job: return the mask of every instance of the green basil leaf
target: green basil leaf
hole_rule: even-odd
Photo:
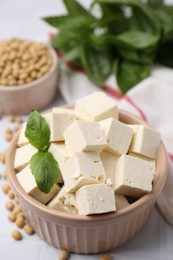
[[[124,12],[121,6],[109,4],[99,4],[101,9],[102,17],[96,22],[96,26],[101,27],[107,26],[108,32],[108,33],[117,34],[122,32],[128,29],[128,19],[129,18],[125,17]]]
[[[121,6],[114,5],[107,3],[109,4],[105,3],[100,3],[101,11],[102,9],[103,18],[108,18],[114,14],[115,19],[118,19],[119,20],[124,18],[124,13],[121,7]]]
[[[54,158],[52,154],[48,152],[40,152],[42,151],[38,152],[32,156],[30,165],[31,171],[35,178],[37,185],[41,191],[45,193],[49,193],[51,189],[56,182],[56,181],[60,174],[60,170],[57,162]]]
[[[132,5],[137,6],[142,4],[143,3],[139,0],[135,1],[137,0],[94,0],[94,3],[100,3],[111,4],[115,4],[128,5]]]
[[[75,48],[65,53],[60,61],[60,62],[73,61],[79,58],[80,56],[80,49],[79,48]]]
[[[35,110],[33,110],[30,115],[27,122],[25,133],[26,138],[27,138],[32,145],[42,151],[46,150],[47,149],[49,145],[50,135],[50,130],[48,125],[46,121],[41,115],[40,113]]]
[[[170,17],[173,17],[173,5],[168,4],[170,5],[165,5],[162,7],[162,11],[163,9],[168,15],[169,13]]]
[[[153,9],[150,9],[153,19],[153,21],[151,21],[145,14],[140,11],[140,9],[134,8],[133,16],[131,18],[131,23],[130,21],[131,27],[129,28],[136,30],[142,30],[146,32],[149,32],[156,35],[157,34],[159,38],[160,39],[164,38],[172,29],[173,25],[171,15],[167,12],[165,8],[160,9],[156,8],[152,10]]]
[[[66,8],[67,9],[69,14],[72,15],[87,15],[91,16],[89,12],[81,5],[75,0],[63,0],[64,4],[65,4]]]
[[[147,4],[153,8],[158,8],[163,7],[164,3],[164,0],[148,0],[147,2],[149,3]]]
[[[150,33],[159,34],[159,29],[157,24],[156,26],[156,20],[152,21],[151,20],[145,13],[141,12],[142,11],[138,8],[133,8],[133,15],[129,21],[129,30],[131,30],[142,31]]]
[[[87,35],[86,32],[82,31],[79,30],[78,33],[76,33],[72,31],[60,30],[55,36],[51,43],[53,47],[58,49],[63,53],[65,54],[72,51],[73,50],[78,48],[79,49],[81,45],[85,44],[86,39]]]
[[[112,59],[111,54],[107,49],[105,50],[101,50],[95,49],[89,46],[83,46],[81,49],[81,58],[82,64],[86,71],[90,79],[100,86],[104,85],[106,78],[111,74],[112,70]]]
[[[68,19],[66,15],[62,16],[56,16],[44,17],[41,19],[50,25],[56,28],[59,28],[60,25],[63,24],[64,21],[68,21],[66,20]]]
[[[140,0],[94,0],[94,3],[105,4],[107,4],[120,5],[120,6],[125,5],[132,7],[134,7],[134,6],[139,8],[145,13],[148,15],[149,15],[151,14],[147,14],[148,8],[149,7]]]
[[[56,28],[72,30],[77,30],[81,28],[84,29],[85,27],[88,28],[92,22],[95,22],[95,20],[96,19],[80,15],[76,16],[64,15],[66,16],[56,16],[46,17],[42,19],[50,25]]]
[[[118,16],[117,16],[114,14],[112,14],[112,15],[100,18],[101,19],[97,20],[95,24],[97,28],[104,27],[108,28],[106,27],[114,24],[112,23],[116,23],[119,22]]]
[[[117,74],[116,74],[118,85],[119,85],[122,92],[125,93],[133,87],[138,83],[145,78],[150,75],[151,68],[151,64],[143,64],[125,61],[122,62],[121,61],[118,67]]]
[[[107,47],[110,48],[109,43],[110,42],[109,35],[105,34],[101,35],[96,35],[93,33],[92,32],[89,36],[89,41],[91,45],[95,48],[102,49]]]
[[[167,34],[171,33],[173,30],[173,23],[172,18],[168,13],[163,10],[160,9],[159,11],[158,9],[153,11],[156,17],[156,20],[159,25],[160,29],[163,34],[161,38],[165,38]]]
[[[140,50],[136,50],[125,48],[120,48],[119,47],[118,52],[120,56],[122,60],[123,59],[130,62],[134,62],[144,64],[148,63],[150,64],[154,60],[156,53],[156,48],[148,48],[144,50],[138,51]]]
[[[150,20],[150,25],[154,26],[155,22],[155,17],[153,17],[153,13],[151,8],[147,5],[145,4],[140,0],[94,0],[94,3],[105,4],[109,4],[121,6],[127,6],[132,8],[132,10],[136,9],[140,10],[141,13]]]
[[[107,32],[107,34],[117,35],[118,34],[128,30],[129,26],[129,18],[122,17],[115,13],[111,14],[113,15],[103,17],[96,21],[95,24],[95,28],[105,28]]]
[[[157,34],[155,35],[147,32],[131,30],[124,33],[123,33],[111,38],[112,39],[112,43],[121,48],[126,47],[134,49],[145,49],[155,45],[159,41],[159,37]]]
[[[76,34],[72,32],[70,33],[65,33],[67,32],[63,30],[63,31],[58,32],[55,36],[51,43],[54,48],[57,48],[63,51],[68,51],[76,47],[76,45],[77,47],[79,42],[80,44],[80,39],[79,41],[77,36],[76,38]]]

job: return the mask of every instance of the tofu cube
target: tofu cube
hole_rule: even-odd
[[[65,146],[64,142],[61,142],[57,143],[51,143],[49,147],[48,152],[52,153],[53,156],[58,163],[60,169],[61,171],[61,166],[69,157],[69,155]],[[58,178],[57,183],[63,183],[63,179],[61,174]]]
[[[40,191],[37,185],[34,177],[32,174],[30,167],[30,165],[28,165],[21,171],[16,175],[19,182],[25,191],[26,193],[30,195],[38,201],[44,204],[45,204],[49,201],[57,194],[60,189],[60,188],[58,185],[54,184],[54,185],[49,193],[47,194]]]
[[[65,144],[69,153],[72,154],[75,152],[87,151],[96,151],[101,152],[105,147],[107,143],[104,135],[101,130],[98,122],[90,122],[79,120],[78,121],[74,121],[66,130],[64,133]]]
[[[112,98],[108,97],[105,93],[101,92],[95,92],[87,96],[76,101],[75,106],[75,110],[76,116],[80,119],[82,119],[90,121],[98,121],[106,119],[110,117],[112,117],[118,119],[118,108],[116,102]]]
[[[69,154],[68,153],[64,142],[60,142],[56,143],[51,143],[49,147],[48,152],[52,153],[52,154],[56,160],[57,160],[59,164],[63,163],[69,158]]]
[[[152,159],[156,159],[157,157],[158,148],[159,148],[161,142],[161,138],[160,133],[155,130],[151,129],[144,125],[139,125],[138,127],[134,127],[134,133],[131,145],[130,144],[129,152],[130,152],[142,155]]]
[[[149,161],[153,161],[155,159],[152,159],[143,155],[132,152],[128,152],[128,155],[130,155],[141,159]]]
[[[53,209],[58,209],[69,213],[76,214],[78,213],[77,206],[76,198],[75,193],[68,193],[67,194],[66,189],[64,185],[59,192],[47,205],[49,207]]]
[[[133,133],[136,133],[137,129],[138,129],[139,125],[132,124],[128,124],[128,128],[129,126],[133,131]]]
[[[119,194],[115,194],[115,202],[117,211],[126,207],[130,205],[130,204],[126,198],[125,196]]]
[[[26,121],[25,124],[24,122],[21,128],[19,136],[18,141],[17,143],[19,147],[20,147],[30,142],[29,141],[25,136],[26,125],[26,123],[27,125]]]
[[[14,167],[17,171],[21,171],[24,167],[28,165],[30,161],[32,156],[39,151],[38,150],[38,149],[31,145],[31,144],[27,144],[23,146],[16,149],[16,151],[14,161]]]
[[[51,112],[46,113],[43,115],[45,119],[49,126],[51,134],[50,136],[50,140],[51,142],[58,141],[64,141],[64,139],[63,134],[67,127],[76,119],[74,111],[75,110],[63,108],[53,108]]]
[[[106,176],[104,168],[99,156],[98,153],[94,152],[78,152],[80,153],[76,153],[71,157],[67,160],[65,162],[61,167],[61,172],[65,183],[66,191],[69,192],[74,192],[78,189],[84,185],[89,184],[96,183],[105,182]]]
[[[84,215],[98,214],[116,211],[115,201],[114,190],[113,188],[105,184],[93,184],[89,185],[86,185],[82,187],[76,191],[76,197],[78,210],[79,214]]]
[[[100,153],[100,157],[104,167],[106,173],[106,177],[107,179],[110,178],[114,186],[115,182],[115,177],[116,169],[119,159],[119,157],[112,153],[106,152],[107,151],[103,151]]]
[[[136,198],[140,197],[146,193],[148,193],[152,191],[152,184],[153,178],[155,174],[155,161],[148,161],[144,160],[128,155],[122,155],[119,160],[117,170],[115,176],[115,193],[120,194]]]
[[[132,139],[133,131],[132,129],[125,124],[115,119],[111,118],[110,118],[100,122],[100,126],[106,137],[107,143],[105,150],[116,154],[119,155],[126,154],[128,150]]]

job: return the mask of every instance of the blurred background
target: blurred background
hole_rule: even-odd
[[[5,0],[0,0],[0,38],[2,39],[14,37],[20,37],[24,38],[44,40],[47,38],[48,32],[53,31],[53,28],[48,26],[46,23],[41,20],[41,17],[52,15],[56,15],[65,13],[65,8],[61,0]],[[79,0],[85,6],[89,6],[92,0]]]

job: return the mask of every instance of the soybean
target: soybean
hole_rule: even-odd
[[[20,232],[16,230],[14,231],[13,231],[11,235],[12,235],[12,237],[16,240],[21,240],[23,237],[21,233],[22,232]]]
[[[67,260],[68,259],[70,255],[69,252],[65,250],[61,250],[59,254],[59,260]]]
[[[112,259],[111,255],[108,254],[100,256],[100,258],[98,259],[103,260],[111,260]]]
[[[2,187],[3,192],[7,194],[11,189],[8,183],[5,183]]]
[[[15,197],[15,196],[12,190],[10,189],[8,192],[8,197],[13,200]]]
[[[16,215],[12,213],[11,212],[8,216],[8,220],[12,222],[15,222],[16,220]]]
[[[17,215],[20,211],[21,213],[21,208],[20,204],[19,204],[15,205],[15,206],[13,210],[13,213]]]
[[[6,206],[6,210],[7,208],[10,212],[11,211],[14,209],[14,203],[11,201],[7,201],[5,205]]]
[[[17,227],[18,227],[22,229],[25,225],[25,221],[23,217],[17,217],[16,222],[15,222]]]
[[[24,227],[25,232],[30,235],[32,235],[34,232],[33,228],[28,224],[27,223]]]

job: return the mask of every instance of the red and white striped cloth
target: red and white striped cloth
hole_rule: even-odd
[[[165,218],[173,226],[173,69],[162,67],[154,67],[151,76],[147,78],[132,88],[126,95],[122,95],[119,90],[114,76],[112,76],[107,80],[106,85],[102,90],[114,97],[118,103],[120,108],[129,112],[141,118],[152,127],[160,132],[162,136],[162,139],[166,147],[169,157],[169,171],[167,181],[162,193],[157,202],[157,205]],[[98,90],[98,87],[91,82],[83,71],[77,69],[72,64],[68,64],[61,69],[60,76],[60,91],[67,103],[71,104],[75,102],[75,100]]]

